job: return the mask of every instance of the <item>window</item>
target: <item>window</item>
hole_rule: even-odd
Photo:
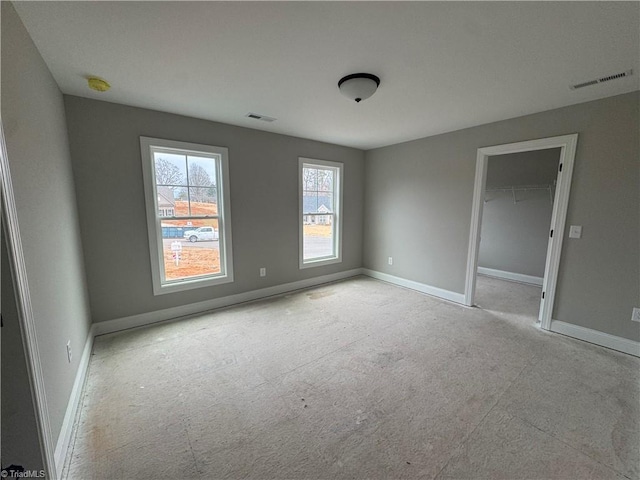
[[[144,137],[140,137],[148,230],[150,246],[153,287],[155,295],[214,285],[233,281],[230,214],[229,203],[228,154],[227,148],[180,142]]]
[[[336,162],[299,158],[299,188],[300,250],[300,268],[305,268],[341,262],[342,179],[343,173],[343,164]]]

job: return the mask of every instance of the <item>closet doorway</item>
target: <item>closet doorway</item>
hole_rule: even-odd
[[[475,303],[476,277],[479,267],[481,273],[508,280],[541,285],[540,306],[538,318],[542,328],[549,330],[556,286],[577,138],[575,134],[511,144],[486,147],[478,149],[464,303],[472,307]],[[485,242],[481,242],[485,204],[487,209],[484,231]],[[545,223],[549,227],[547,231],[541,230]]]

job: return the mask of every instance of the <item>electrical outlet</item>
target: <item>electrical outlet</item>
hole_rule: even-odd
[[[635,307],[632,312],[632,316],[631,320],[633,321],[640,322],[640,308]]]
[[[67,351],[68,362],[71,363],[72,359],[72,351],[70,341],[70,339],[67,343],[66,347]]]
[[[393,265],[393,259],[392,257],[388,257],[388,263],[389,265]]]
[[[260,277],[266,277],[266,269],[265,267],[261,267],[259,271]]]

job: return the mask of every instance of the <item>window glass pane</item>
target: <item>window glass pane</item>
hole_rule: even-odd
[[[154,161],[156,185],[186,185],[187,178],[186,173],[186,156],[184,155],[173,154],[158,152],[154,152]]]
[[[303,213],[314,213],[318,211],[318,198],[316,192],[303,192]]]
[[[308,191],[317,191],[317,178],[318,170],[314,168],[304,167],[303,170],[303,190]]]
[[[310,222],[303,225],[303,260],[325,257],[330,257],[335,255],[334,250],[332,215],[314,215],[310,216]]]
[[[333,193],[329,192],[319,192],[317,199],[317,212],[322,213],[333,212],[334,204],[333,197]]]
[[[191,215],[216,215],[218,212],[217,206],[218,200],[217,176],[216,159],[207,157],[187,156],[188,172],[188,177],[189,189],[188,194],[190,201],[190,209]]]
[[[188,168],[189,186],[210,187],[215,187],[217,183],[216,172],[216,162],[215,158],[205,157],[187,156]]]
[[[317,190],[325,192],[332,192],[334,183],[334,171],[327,169],[318,169],[317,178]]]
[[[189,193],[191,212],[191,216],[195,216],[218,215],[217,200],[214,187],[189,187]]]
[[[178,280],[202,275],[221,274],[218,219],[182,219],[180,220],[161,220],[164,268],[166,281]]]
[[[175,215],[175,205],[174,188],[176,187],[158,185],[156,188],[157,200],[158,215],[161,217],[169,217]]]
[[[161,210],[160,200],[170,198],[173,203],[174,216],[180,217],[189,216],[189,209],[187,193],[187,187],[175,187],[159,185],[157,186],[158,198],[158,206]]]

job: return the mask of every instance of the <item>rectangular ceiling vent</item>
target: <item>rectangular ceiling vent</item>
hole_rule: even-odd
[[[276,118],[271,117],[255,113],[250,112],[245,115],[246,117],[267,122],[272,122],[276,120]]]
[[[581,83],[570,86],[570,89],[574,90],[606,82],[620,78],[631,76],[633,74],[633,70],[629,70],[624,72],[614,74],[596,79]]]

